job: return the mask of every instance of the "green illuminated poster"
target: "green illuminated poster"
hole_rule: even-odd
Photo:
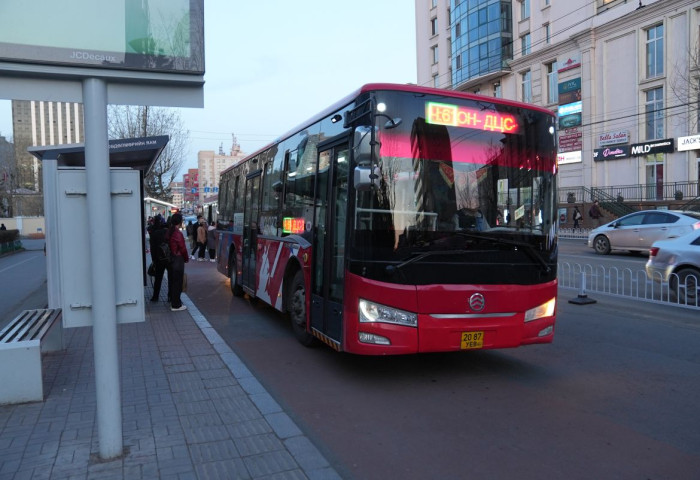
[[[158,70],[203,73],[203,0],[73,0],[66,2],[51,0],[1,0],[0,5],[0,60],[39,63],[51,63],[148,70]]]

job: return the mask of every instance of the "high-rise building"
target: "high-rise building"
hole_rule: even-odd
[[[19,180],[19,187],[40,192],[42,183],[40,162],[33,156],[26,151],[29,146],[44,146],[80,143],[84,142],[83,119],[83,109],[82,104],[74,103],[35,101],[13,100],[12,105],[13,127],[13,137],[17,156]]]
[[[452,56],[451,11],[450,0],[415,0],[416,22],[416,31],[418,81],[419,85],[452,89],[452,69],[451,60]]]
[[[668,189],[686,190],[695,196],[700,178],[700,76],[700,6],[696,0],[566,0],[522,0],[512,1],[486,0],[416,0],[418,84],[508,98],[542,106],[557,113],[560,175],[560,192],[570,190],[612,196],[636,187],[645,202],[668,198]]]
[[[183,175],[183,182],[184,186],[183,191],[183,210],[187,213],[191,213],[197,210],[199,203],[199,190],[198,169],[188,169],[187,173]]]
[[[179,182],[173,181],[170,185],[171,191],[173,196],[172,199],[172,203],[182,210],[184,202],[184,182]]]
[[[227,155],[221,145],[218,152],[212,151],[198,151],[198,170],[199,180],[198,201],[199,205],[203,205],[205,197],[210,197],[218,193],[219,179],[220,173],[224,170],[242,160],[245,156],[240,147],[234,134],[232,141],[232,146],[230,151]]]

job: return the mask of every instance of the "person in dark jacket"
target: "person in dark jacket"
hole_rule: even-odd
[[[182,223],[182,215],[176,212],[171,219],[171,224],[167,232],[167,237],[171,252],[171,277],[172,283],[170,287],[170,291],[171,311],[182,311],[188,308],[182,304],[180,296],[181,296],[185,271],[185,263],[189,262],[188,250],[185,244],[185,240],[180,228]]]
[[[159,213],[153,220],[152,224],[149,227],[149,244],[152,262],[155,268],[155,272],[153,290],[153,295],[150,300],[154,303],[158,301],[164,273],[167,269],[168,275],[168,287],[170,290],[171,280],[171,271],[170,266],[162,257],[160,246],[165,240],[167,231],[164,219]]]
[[[207,233],[207,247],[209,254],[210,262],[216,262],[216,252],[217,242],[216,227],[213,222],[208,226]]]
[[[573,228],[575,230],[580,228],[580,221],[583,217],[577,205],[574,207],[573,218],[574,221]]]
[[[596,226],[601,226],[603,223],[603,214],[601,210],[599,205],[599,201],[596,199],[592,205],[589,210],[589,215],[595,222]]]

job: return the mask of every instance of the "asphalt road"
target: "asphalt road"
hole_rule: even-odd
[[[0,328],[25,309],[45,308],[48,303],[48,298],[46,284],[46,260],[43,250],[44,240],[25,240],[21,243],[26,250],[0,257],[0,318]]]
[[[361,357],[335,352],[326,347],[307,349],[296,342],[286,319],[265,305],[231,296],[227,280],[208,262],[190,262],[187,266],[190,298],[264,385],[346,479],[503,478],[532,479],[700,479],[700,416],[696,413],[700,391],[700,318],[695,310],[600,296],[596,304],[581,306],[568,303],[571,292],[560,292],[555,343],[507,350],[391,357]],[[0,270],[7,275],[0,293],[3,314],[9,304],[16,308],[38,308],[46,294],[44,252],[39,249],[0,258]]]
[[[231,296],[227,280],[215,271],[214,263],[188,263],[189,295],[215,328],[346,478],[369,479],[403,478],[536,479],[546,478],[693,479],[700,478],[700,416],[696,411],[700,394],[700,323],[696,311],[621,299],[600,298],[596,304],[583,306],[569,304],[565,291],[560,298],[555,343],[509,350],[394,357],[359,357],[335,352],[326,347],[307,349],[296,343],[285,319],[271,308]]]

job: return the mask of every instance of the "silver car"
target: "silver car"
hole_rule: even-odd
[[[669,210],[647,210],[629,214],[592,230],[588,237],[588,246],[592,248],[599,254],[608,254],[612,250],[624,250],[646,253],[655,241],[680,236],[700,228],[700,213],[691,211]]]
[[[700,230],[696,230],[688,234],[676,238],[654,242],[649,253],[649,258],[646,265],[646,271],[648,278],[658,283],[668,283],[670,289],[676,293],[679,302],[691,305],[698,305],[698,300],[700,273]]]

